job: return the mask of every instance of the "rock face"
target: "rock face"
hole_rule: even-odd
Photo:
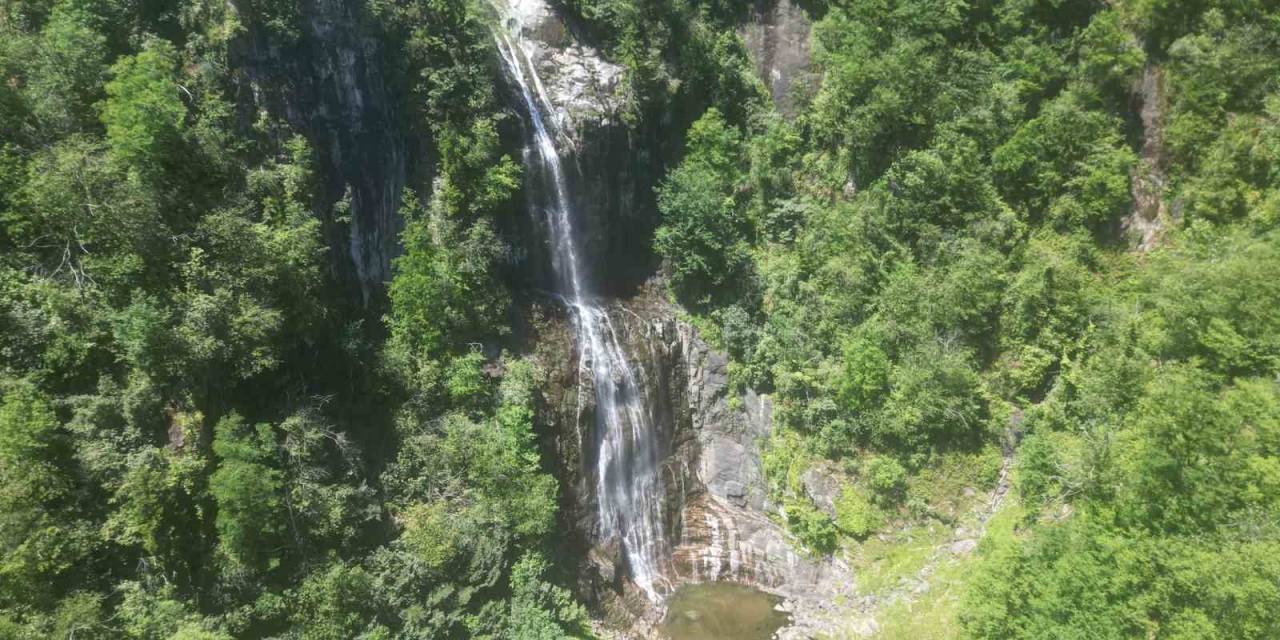
[[[329,243],[336,256],[344,256],[350,263],[334,265],[338,273],[352,273],[365,301],[390,277],[390,263],[396,252],[401,222],[397,213],[406,178],[407,156],[405,135],[401,127],[394,98],[381,71],[386,68],[380,35],[370,31],[362,17],[364,4],[355,0],[302,0],[298,13],[303,17],[296,36],[285,36],[260,27],[251,27],[233,43],[231,60],[243,73],[248,95],[240,101],[255,110],[263,109],[305,134],[316,152],[325,195],[321,204]],[[336,221],[335,205],[349,206],[349,225]]]
[[[604,60],[594,48],[582,44],[572,37],[569,27],[544,0],[513,0],[509,3],[508,28],[515,27],[519,29],[547,96],[552,100],[558,127],[570,136],[575,146],[581,148],[591,127],[610,126],[619,122],[623,107],[622,67]]]
[[[1163,196],[1166,183],[1166,160],[1163,149],[1163,115],[1165,107],[1164,101],[1163,74],[1160,68],[1153,64],[1148,64],[1135,94],[1135,100],[1139,103],[1143,132],[1143,144],[1139,161],[1132,171],[1132,193],[1134,201],[1134,210],[1123,222],[1124,229],[1131,235],[1131,239],[1137,250],[1145,252],[1155,247],[1164,233],[1171,225],[1171,216],[1176,218],[1176,210],[1171,212]]]
[[[692,431],[694,446],[679,451],[681,466],[691,471],[684,480],[679,543],[674,550],[674,582],[730,581],[751,585],[786,597],[798,615],[809,602],[827,601],[837,592],[852,585],[849,569],[840,561],[814,557],[798,549],[779,525],[768,516],[777,510],[768,500],[760,452],[761,444],[771,431],[772,407],[769,396],[748,391],[739,398],[728,385],[727,355],[710,348],[688,324],[676,322],[683,388],[675,392],[689,399],[683,427]]]
[[[849,567],[836,560],[816,558],[797,547],[773,517],[777,507],[769,503],[759,448],[771,429],[771,398],[750,392],[737,397],[728,384],[728,356],[709,347],[661,296],[656,287],[651,287],[614,307],[610,314],[633,364],[643,369],[650,385],[646,392],[664,424],[661,431],[670,435],[669,454],[663,465],[667,493],[666,528],[671,555],[662,568],[667,590],[688,582],[727,581],[750,585],[785,597],[799,629],[810,629],[806,618],[829,606],[836,594],[853,592]],[[590,462],[592,412],[589,376],[576,375],[573,359],[563,356],[568,331],[547,329],[545,337],[558,332],[557,345],[544,344],[538,355],[548,375],[547,413],[551,415],[567,494],[565,509],[587,550],[579,588],[613,624],[627,629],[623,637],[644,637],[660,611],[628,585],[621,555],[611,541],[592,542],[595,525],[593,486],[586,480]]]
[[[751,10],[751,20],[740,32],[760,77],[769,89],[776,107],[785,117],[794,115],[796,105],[795,91],[803,91],[813,85],[813,77],[809,70],[809,38],[811,23],[805,11],[793,0],[757,0]]]
[[[729,387],[727,356],[710,348],[664,299],[662,287],[649,279],[655,271],[649,240],[657,221],[652,189],[673,144],[683,137],[682,114],[628,124],[622,116],[627,100],[622,69],[601,59],[544,0],[514,0],[500,17],[534,67],[552,112],[560,149],[573,155],[567,182],[577,219],[572,222],[582,241],[580,264],[589,265],[592,292],[620,301],[602,307],[628,361],[643,384],[643,403],[662,438],[663,546],[659,584],[663,592],[689,582],[730,581],[755,586],[786,597],[801,630],[808,612],[824,605],[851,584],[848,567],[836,561],[814,558],[796,547],[772,515],[759,449],[771,430],[771,399],[749,392],[740,396]],[[601,539],[594,472],[598,446],[591,372],[581,369],[569,317],[552,302],[530,307],[534,356],[543,372],[545,445],[563,486],[562,515],[570,555],[581,558],[578,592],[627,637],[648,637],[661,610],[628,580],[627,556],[616,539]],[[766,35],[769,69],[778,69],[784,83],[795,77],[796,55],[799,10],[786,3]],[[540,240],[549,236],[538,203],[551,200],[534,194],[529,228],[514,234],[530,244],[517,252],[533,287],[548,281],[549,250]],[[534,189],[547,182],[530,175],[525,188]],[[539,170],[536,162],[526,162],[527,175]]]

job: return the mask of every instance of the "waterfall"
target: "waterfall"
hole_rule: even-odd
[[[559,131],[552,105],[520,37],[518,25],[512,20],[510,30],[495,29],[495,39],[505,70],[520,91],[530,126],[532,154],[526,153],[526,164],[541,181],[549,199],[542,211],[549,231],[555,287],[569,308],[575,330],[579,356],[579,374],[590,372],[596,405],[593,443],[597,449],[595,468],[587,471],[595,478],[600,540],[619,540],[632,579],[653,601],[659,600],[659,586],[665,586],[659,566],[667,551],[662,526],[663,489],[660,468],[662,460],[659,435],[650,403],[645,400],[644,370],[628,361],[604,301],[594,297],[586,266],[582,264],[565,175],[554,135]],[[539,209],[531,199],[531,211]]]

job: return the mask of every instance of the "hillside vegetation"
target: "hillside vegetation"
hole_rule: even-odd
[[[776,393],[775,433],[765,455],[772,488],[788,527],[816,553],[860,553],[858,541],[902,525],[950,520],[936,489],[940,470],[959,464],[971,477],[956,488],[994,484],[993,447],[1012,455],[1013,483],[1026,515],[1009,533],[984,541],[976,571],[962,578],[964,595],[955,623],[974,638],[1268,638],[1280,633],[1280,194],[1280,9],[1268,2],[981,2],[890,1],[805,3],[813,17],[813,62],[822,79],[802,92],[799,116],[786,121],[757,103],[743,113],[731,94],[690,128],[685,157],[658,194],[664,220],[654,244],[667,261],[672,293],[732,355],[736,383]],[[810,501],[803,475],[814,466],[831,470],[846,483],[831,516]],[[1154,228],[1144,243],[1134,219]]]
[[[326,201],[316,151],[300,133],[262,107],[238,56],[248,38],[270,43],[276,56],[298,55],[311,5],[282,1],[168,3],[107,0],[19,0],[0,4],[0,516],[0,638],[211,639],[554,638],[587,636],[585,612],[552,578],[548,540],[556,521],[558,482],[543,469],[534,439],[536,378],[531,364],[508,357],[500,374],[481,372],[486,359],[471,344],[495,344],[505,331],[509,293],[497,273],[502,248],[494,228],[520,183],[518,166],[499,152],[497,83],[488,31],[475,7],[452,0],[358,3],[355,18],[383,44],[386,70],[408,130],[430,142],[426,153],[438,168],[434,190],[404,193],[402,246],[386,301],[353,302],[348,258],[332,240],[349,236],[352,203]]]
[[[811,554],[851,558],[869,589],[890,588],[972,505],[1006,473],[1014,488],[965,568],[941,571],[955,601],[930,613],[938,637],[1223,640],[1280,638],[1280,6],[1272,0],[808,0],[798,3],[812,20],[813,82],[798,83],[794,117],[776,113],[737,33],[749,4],[722,0],[562,0],[556,4],[624,73],[627,123],[657,122],[671,104],[697,106],[680,155],[656,193],[662,221],[652,241],[671,295],[705,336],[730,354],[732,385],[772,394],[776,414],[763,457],[776,517]],[[5,0],[0,5],[0,639],[92,638],[140,640],[484,638],[526,640],[593,637],[587,612],[574,596],[554,461],[546,459],[536,363],[515,353],[507,216],[520,215],[521,171],[484,4],[465,0],[293,1]],[[318,147],[264,98],[241,54],[251,44],[275,55],[303,55],[310,13],[327,4],[347,6],[352,28],[376,42],[397,119],[416,141],[393,280],[368,301],[356,294],[348,258],[352,201],[332,198]],[[837,479],[841,488],[829,509],[805,485],[814,472]]]

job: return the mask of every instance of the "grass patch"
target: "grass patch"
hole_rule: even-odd
[[[997,482],[1002,459],[1000,447],[990,444],[978,452],[949,452],[938,456],[937,460],[921,470],[909,479],[907,490],[908,500],[925,504],[936,514],[955,518],[978,500],[985,500]],[[965,495],[967,490],[972,490],[970,495]]]
[[[876,618],[880,629],[874,637],[878,640],[949,640],[962,637],[962,630],[957,617],[961,607],[966,578],[972,575],[974,567],[983,560],[980,551],[961,556],[946,555],[937,565],[929,580],[929,590],[898,601],[882,610]],[[1015,500],[1011,500],[989,520],[984,546],[988,545],[990,539],[1003,539],[1013,535],[1014,528],[1023,515],[1021,505]]]
[[[909,531],[886,534],[884,541],[878,536],[872,537],[851,551],[851,566],[855,573],[859,591],[866,594],[880,593],[895,588],[905,578],[914,579],[915,575],[926,565],[936,547],[947,539],[951,530],[940,523],[932,522],[924,525],[913,527]]]

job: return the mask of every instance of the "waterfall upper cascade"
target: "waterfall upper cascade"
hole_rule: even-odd
[[[651,404],[646,397],[647,387],[644,368],[628,360],[610,316],[607,301],[594,294],[588,265],[583,264],[565,172],[556,142],[559,129],[554,110],[520,35],[518,19],[508,19],[509,30],[496,29],[495,38],[505,69],[521,94],[528,119],[531,149],[526,149],[525,164],[545,192],[545,205],[531,207],[536,215],[542,215],[550,236],[552,269],[556,289],[571,311],[579,356],[579,374],[589,371],[595,400],[595,421],[592,440],[595,446],[594,468],[586,471],[595,479],[600,541],[619,540],[632,580],[655,602],[669,588],[661,568],[669,559],[669,546],[664,534],[662,519],[664,491],[661,470],[666,448]]]

